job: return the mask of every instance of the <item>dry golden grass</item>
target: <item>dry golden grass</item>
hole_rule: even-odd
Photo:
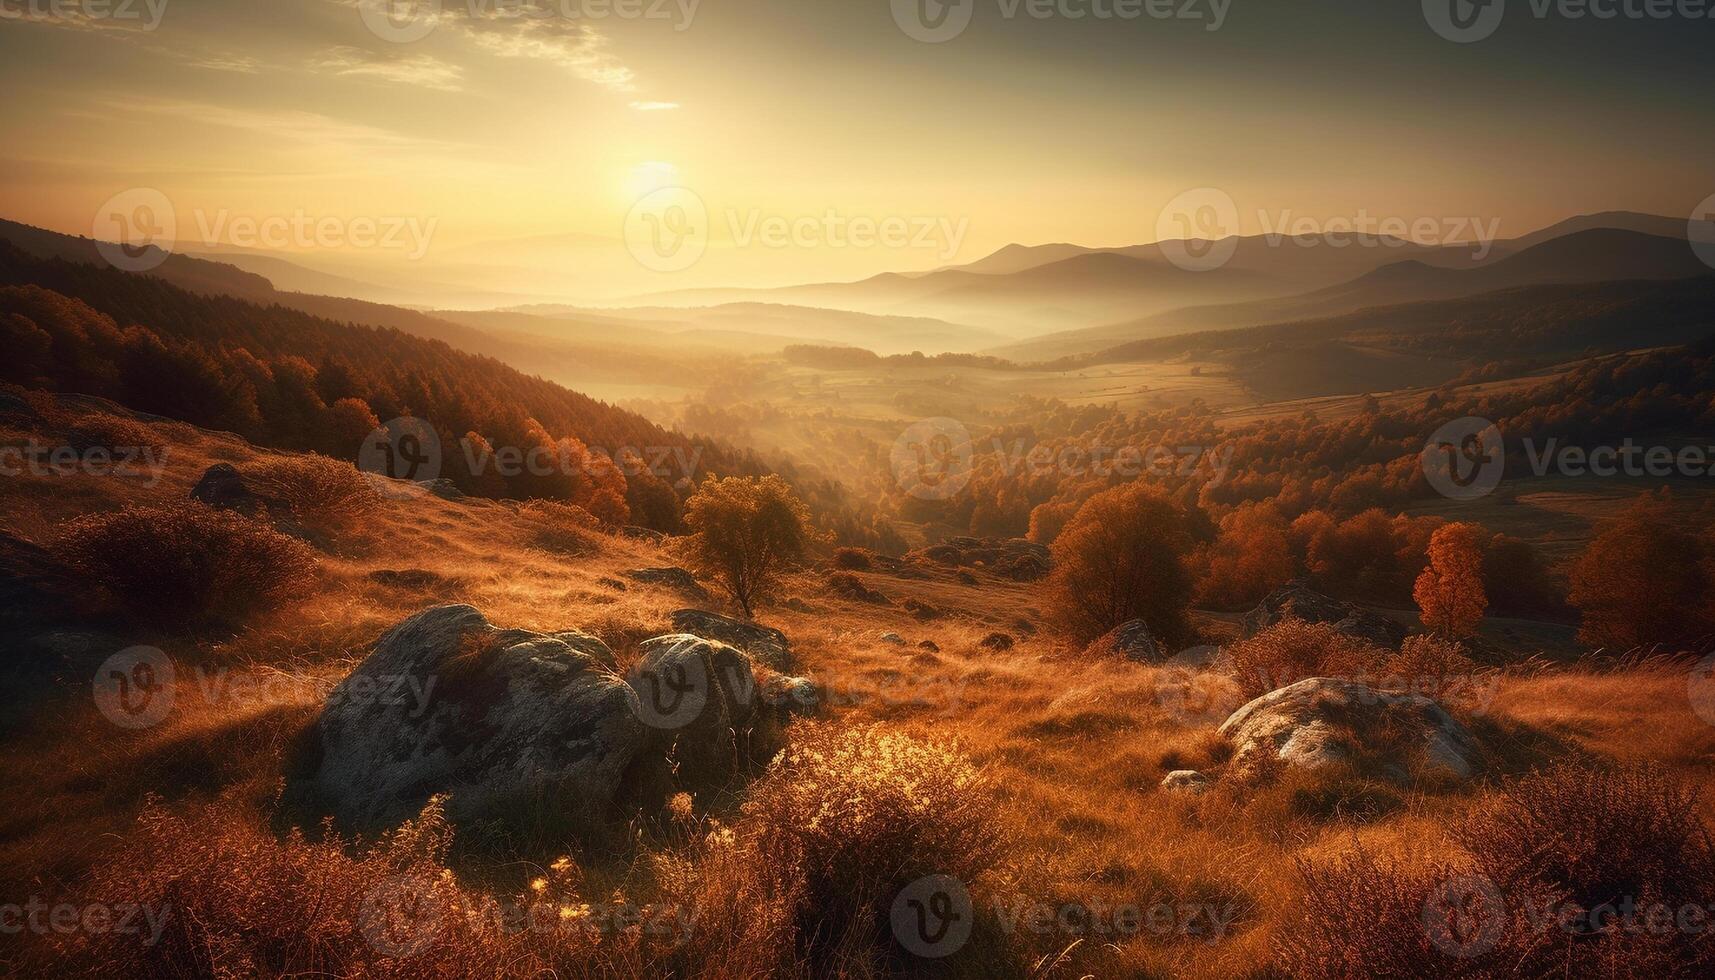
[[[142,871],[135,857],[153,845],[177,876],[181,908],[230,911],[231,929],[179,933],[174,962],[200,968],[216,953],[240,973],[320,972],[332,975],[514,974],[552,967],[565,975],[636,972],[734,977],[933,969],[898,959],[875,925],[803,943],[805,908],[783,890],[757,867],[776,848],[811,850],[781,826],[814,800],[855,800],[860,783],[768,776],[749,815],[740,796],[707,813],[686,813],[614,853],[575,853],[567,870],[483,862],[479,854],[450,858],[459,903],[550,896],[574,908],[605,903],[617,887],[631,904],[695,907],[704,925],[675,949],[613,945],[598,953],[561,939],[457,932],[449,949],[423,960],[378,958],[359,930],[361,896],[398,857],[389,847],[286,838],[269,816],[290,747],[325,693],[392,623],[432,603],[472,602],[497,623],[539,630],[584,627],[624,652],[664,631],[681,594],[623,578],[627,569],[678,563],[673,550],[572,525],[576,549],[544,543],[544,508],[478,500],[451,501],[404,488],[374,504],[362,548],[321,556],[317,590],[288,607],[250,615],[236,632],[189,637],[144,630],[122,640],[157,644],[178,664],[175,712],[153,729],[119,730],[94,713],[82,681],[100,661],[67,663],[68,694],[45,697],[0,781],[0,875],[15,892],[76,901],[167,894],[163,871]],[[1224,679],[1204,678],[1209,698],[1182,698],[1176,673],[1131,662],[1091,662],[1043,628],[1035,588],[978,570],[975,585],[931,567],[916,575],[857,572],[890,606],[828,594],[824,569],[790,575],[780,603],[760,608],[757,618],[791,636],[797,667],[829,691],[827,738],[875,725],[926,746],[953,743],[989,789],[980,815],[994,858],[959,867],[984,909],[974,947],[990,957],[952,967],[986,975],[1265,977],[1308,895],[1297,861],[1336,862],[1359,846],[1378,861],[1423,866],[1457,852],[1448,829],[1494,794],[1497,783],[1392,789],[1396,805],[1377,809],[1365,782],[1288,773],[1248,788],[1224,781],[1199,798],[1160,790],[1163,774],[1182,767],[1221,773],[1227,752],[1213,732],[1235,692]],[[1613,674],[1573,667],[1499,674],[1464,716],[1495,753],[1497,778],[1555,758],[1659,762],[1687,781],[1708,788],[1715,731],[1689,708],[1686,668],[1657,663]],[[0,526],[38,542],[54,524],[89,512],[180,500],[212,461],[254,464],[258,454],[231,437],[152,422],[170,454],[158,484],[83,475],[21,479],[0,501]],[[1055,926],[1040,934],[994,913],[993,902],[1165,909],[1172,926],[1106,933]],[[54,959],[63,952],[134,966],[120,951],[58,950],[43,937],[21,936],[36,974],[94,961]],[[941,852],[970,838],[910,836],[920,849],[895,844],[878,827],[875,850],[925,856],[913,869],[958,861]],[[206,671],[271,682],[244,696],[210,696]],[[896,878],[878,873],[845,897],[870,910]],[[978,645],[995,630],[1018,640],[1004,653]],[[925,622],[904,608],[908,599],[941,611]],[[934,809],[961,812],[956,797],[935,796]],[[818,852],[824,865],[851,859],[838,849]]]

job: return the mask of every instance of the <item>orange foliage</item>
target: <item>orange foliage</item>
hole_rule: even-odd
[[[1099,493],[1086,502],[1052,545],[1053,569],[1045,584],[1047,612],[1076,643],[1086,644],[1128,620],[1142,618],[1156,635],[1174,643],[1183,640],[1189,633],[1186,611],[1193,587],[1186,561],[1194,545],[1185,511],[1155,489],[1139,482]]]
[[[1676,528],[1669,522],[1668,499],[1665,489],[1661,496],[1642,496],[1625,515],[1608,525],[1588,546],[1572,569],[1569,602],[1582,612],[1581,641],[1622,650],[1658,643],[1671,643],[1693,639],[1715,628],[1709,601],[1715,552],[1707,540]]]
[[[1220,533],[1215,545],[1206,552],[1206,562],[1198,592],[1200,601],[1216,607],[1233,608],[1253,604],[1294,576],[1294,562],[1287,524],[1273,503],[1242,504],[1220,520]]]
[[[1487,537],[1480,526],[1462,522],[1443,525],[1434,532],[1428,547],[1429,563],[1416,579],[1413,595],[1421,611],[1422,623],[1431,629],[1455,636],[1467,636],[1474,633],[1488,605],[1482,574],[1483,549]]]
[[[684,520],[694,533],[691,542],[692,560],[737,601],[748,618],[755,603],[771,594],[783,573],[802,556],[813,535],[807,509],[783,478],[773,475],[760,478],[707,479],[687,503]]]

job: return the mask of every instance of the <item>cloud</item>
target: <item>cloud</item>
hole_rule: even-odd
[[[140,96],[109,99],[108,107],[123,117],[147,114],[185,119],[204,124],[228,127],[264,135],[275,141],[311,147],[339,147],[356,151],[382,150],[416,152],[449,150],[456,145],[441,141],[425,140],[382,128],[339,120],[319,113],[300,110],[255,110],[226,107],[199,101]]]
[[[209,55],[207,56],[186,56],[180,59],[187,65],[213,70],[249,74],[259,74],[264,67],[262,62],[253,57],[232,55]]]
[[[131,4],[116,4],[110,0],[92,5],[85,0],[57,0],[53,3],[24,3],[9,0],[0,4],[0,22],[11,21],[48,27],[122,35],[153,31],[159,26],[166,10],[167,0],[139,0]]]
[[[462,88],[463,68],[425,54],[391,59],[378,58],[358,48],[339,45],[310,60],[309,66],[313,71],[345,77],[365,77],[443,91],[458,91]]]
[[[654,101],[631,101],[630,106],[633,110],[642,111],[657,111],[674,110],[680,108],[679,104],[674,102]]]
[[[452,18],[459,28],[481,48],[502,57],[544,61],[558,66],[586,80],[618,93],[633,93],[636,89],[634,72],[607,50],[608,39],[594,28],[538,8],[485,6],[477,11],[452,9]]]

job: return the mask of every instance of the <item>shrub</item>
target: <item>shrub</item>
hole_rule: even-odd
[[[833,566],[837,568],[852,571],[870,571],[873,567],[872,555],[866,549],[850,547],[837,548],[834,553],[832,561]]]
[[[844,728],[817,724],[796,730],[793,743],[754,787],[744,808],[752,873],[766,882],[747,886],[757,893],[786,897],[798,954],[825,968],[837,950],[885,950],[890,906],[903,887],[927,875],[949,875],[970,886],[1000,863],[1006,846],[995,824],[989,788],[977,771],[948,744],[924,741],[877,727]]]
[[[694,532],[690,543],[691,560],[738,603],[748,618],[756,602],[773,594],[784,571],[801,558],[812,537],[808,509],[784,480],[775,474],[759,478],[708,478],[687,503],[683,522]]]
[[[1310,677],[1329,676],[1355,679],[1374,676],[1383,663],[1383,651],[1336,629],[1332,624],[1314,623],[1288,618],[1250,637],[1230,645],[1223,650],[1229,659],[1229,669],[1246,697],[1251,698]]]
[[[108,862],[98,867],[89,889],[93,901],[132,903],[156,911],[162,929],[158,942],[140,942],[138,935],[104,932],[62,945],[54,971],[96,976],[204,977],[233,975],[410,977],[425,976],[635,976],[649,973],[651,957],[665,956],[670,944],[640,930],[598,929],[589,901],[578,896],[581,874],[567,858],[557,861],[517,894],[496,896],[461,887],[445,864],[453,834],[436,799],[416,818],[370,844],[333,835],[313,842],[295,830],[278,840],[257,816],[230,803],[200,806],[180,816],[152,799],[143,809],[134,841],[136,859]],[[602,896],[609,907],[626,903],[622,895]],[[655,921],[648,907],[634,907],[646,922]]]
[[[891,603],[886,595],[865,585],[856,575],[848,572],[836,572],[828,575],[827,586],[830,593],[849,599],[883,605]]]
[[[1515,780],[1452,827],[1451,836],[1470,858],[1467,864],[1409,865],[1378,860],[1362,850],[1326,864],[1300,863],[1306,896],[1300,921],[1280,932],[1275,945],[1287,975],[1313,977],[1417,976],[1705,976],[1715,965],[1715,939],[1708,928],[1707,910],[1715,897],[1715,856],[1694,792],[1655,766],[1602,771],[1564,764]],[[1683,928],[1682,910],[1697,908],[1699,928]]]
[[[1416,865],[1380,860],[1362,849],[1325,863],[1300,862],[1298,868],[1305,894],[1299,915],[1276,935],[1275,951],[1283,976],[1359,980],[1382,976],[1484,976],[1485,961],[1456,959],[1441,952],[1424,926],[1425,912],[1443,883],[1461,880],[1458,871],[1445,864]],[[1464,909],[1463,914],[1489,915],[1495,910],[1487,908]]]
[[[1052,544],[1053,568],[1046,581],[1046,612],[1076,644],[1085,645],[1126,621],[1142,618],[1162,639],[1175,644],[1190,634],[1186,612],[1193,585],[1185,561],[1194,546],[1185,512],[1155,489],[1140,483],[1117,487],[1089,498]]]
[[[283,501],[290,507],[294,517],[305,525],[324,530],[336,530],[348,528],[376,514],[380,497],[369,478],[349,463],[313,453],[265,458],[244,471],[245,479],[259,495]]]
[[[1592,769],[1564,763],[1516,780],[1453,827],[1453,837],[1474,856],[1480,869],[1506,893],[1524,893],[1542,885],[1584,910],[1625,899],[1708,906],[1715,901],[1715,849],[1698,814],[1698,793],[1656,766],[1615,769]]]
[[[1440,700],[1457,690],[1476,672],[1477,666],[1458,642],[1435,636],[1418,634],[1406,637],[1399,651],[1388,659],[1383,669],[1389,680],[1403,681],[1409,690]]]
[[[163,506],[128,506],[118,511],[83,515],[63,525],[52,548],[60,559],[106,592],[138,618],[163,627],[179,627],[210,621],[236,622],[249,613],[269,609],[307,591],[317,562],[310,547],[254,519],[187,500]]]

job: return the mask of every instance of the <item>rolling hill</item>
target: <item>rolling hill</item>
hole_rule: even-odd
[[[1097,351],[1125,341],[1332,316],[1370,307],[1465,296],[1526,285],[1589,283],[1625,280],[1666,280],[1698,277],[1710,273],[1682,237],[1673,238],[1624,229],[1592,227],[1545,240],[1491,262],[1468,268],[1447,268],[1416,260],[1391,263],[1351,280],[1296,296],[1183,308],[1097,327],[1052,333],[985,352],[1020,360],[1053,358]]]

